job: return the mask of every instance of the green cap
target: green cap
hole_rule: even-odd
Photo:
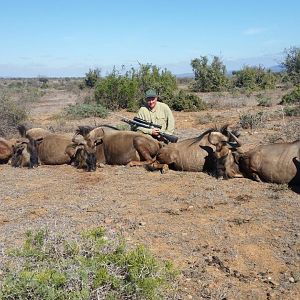
[[[156,91],[157,90],[151,89],[150,89],[146,91],[145,96],[146,100],[147,98],[151,98],[158,97],[158,95]]]

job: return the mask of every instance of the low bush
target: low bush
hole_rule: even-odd
[[[298,85],[293,91],[287,94],[282,97],[282,102],[281,100],[280,104],[293,104],[300,103],[300,85]]]
[[[255,114],[244,114],[240,116],[240,124],[243,129],[251,129],[251,130],[257,127],[262,124],[263,120],[263,112],[259,112]]]
[[[298,106],[288,106],[284,108],[284,111],[285,115],[290,116],[300,116],[300,105],[296,105]]]
[[[18,102],[11,99],[5,95],[0,95],[0,120],[1,118],[0,127],[0,135],[5,136],[14,131],[17,125],[27,119],[27,113],[24,107]]]
[[[258,106],[269,107],[272,105],[272,101],[271,98],[267,97],[263,95],[259,94],[257,97]]]
[[[206,109],[206,105],[204,101],[198,96],[196,94],[188,93],[184,90],[180,90],[180,91],[169,104],[170,108],[176,111],[198,111]]]
[[[36,232],[28,232],[26,241],[22,247],[10,250],[6,261],[6,265],[0,278],[0,299],[7,299],[88,299],[161,299],[169,292],[170,284],[175,278],[177,273],[169,262],[161,263],[154,258],[144,247],[140,246],[132,250],[127,250],[124,242],[120,237],[114,236],[108,237],[102,228],[97,228],[84,233],[75,240],[68,240],[62,236],[56,236],[47,230],[40,230]]]
[[[101,105],[99,104],[88,103],[84,103],[82,104],[76,104],[67,106],[64,110],[64,112],[67,117],[77,119],[91,117],[95,117],[106,118],[108,114],[108,110]]]
[[[240,70],[235,72],[234,71],[232,79],[233,86],[251,91],[254,91],[264,89],[271,89],[275,88],[275,86],[277,79],[275,75],[269,70],[265,70],[262,66],[255,67],[245,66]]]

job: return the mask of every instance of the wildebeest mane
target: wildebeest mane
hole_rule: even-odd
[[[218,131],[220,131],[215,128],[211,128],[207,130],[200,134],[200,135],[196,137],[191,139],[191,142],[190,146],[201,141],[204,137],[205,136],[210,133],[212,132]]]
[[[101,124],[103,125],[94,126],[94,127],[86,125],[84,126],[78,126],[78,129],[75,130],[76,134],[83,135],[83,136],[86,135],[93,130],[100,127],[104,127],[119,131],[120,130],[116,127],[108,124]]]

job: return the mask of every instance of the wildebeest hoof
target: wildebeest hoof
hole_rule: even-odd
[[[167,165],[163,166],[163,168],[161,170],[161,174],[166,174],[169,170],[169,169],[168,165]]]

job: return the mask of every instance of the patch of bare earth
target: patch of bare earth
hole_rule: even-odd
[[[29,229],[49,228],[72,236],[88,228],[99,226],[122,233],[130,245],[145,244],[157,257],[174,261],[176,265],[182,272],[174,299],[300,299],[300,294],[300,194],[284,186],[255,182],[248,179],[218,180],[204,173],[179,172],[171,171],[163,175],[158,172],[148,172],[141,167],[105,166],[92,173],[87,173],[69,166],[41,166],[33,170],[12,168],[8,165],[1,165],[0,208],[0,251],[19,244],[24,238],[24,233]],[[239,113],[253,112],[256,108],[243,107],[235,109],[223,109],[194,113],[175,113],[177,124],[177,133],[181,138],[195,136],[211,126],[223,124],[228,122],[234,126],[238,125]],[[263,142],[267,134],[282,133],[288,121],[279,116],[265,121],[264,125],[252,131],[242,130],[242,140],[249,145]],[[96,121],[115,124],[119,122],[118,117],[112,116],[108,119]],[[212,115],[210,121],[203,125],[198,121],[208,114]],[[276,111],[281,107],[265,108]],[[124,112],[128,116],[132,115]]]

